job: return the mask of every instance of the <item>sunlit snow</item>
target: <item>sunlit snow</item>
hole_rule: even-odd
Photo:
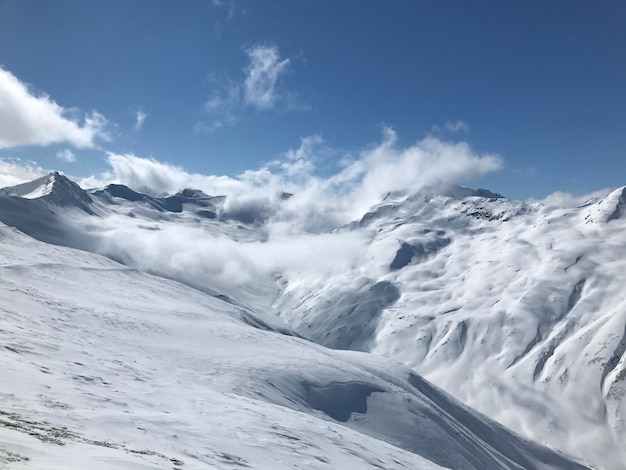
[[[38,188],[1,190],[0,220],[46,243],[37,242],[8,228],[2,228],[3,272],[2,336],[3,358],[1,450],[4,460],[50,461],[60,469],[70,466],[152,468],[238,467],[241,463],[256,468],[471,468],[576,468],[574,463],[522,439],[467,409],[421,379],[419,373],[462,401],[521,434],[603,468],[619,468],[625,432],[623,398],[626,308],[623,292],[625,266],[619,255],[624,249],[623,188],[581,205],[514,201],[486,191],[477,192],[448,185],[390,194],[358,220],[325,233],[289,232],[276,214],[291,203],[289,197],[276,197],[273,215],[263,215],[255,205],[228,205],[223,197],[187,190],[166,198],[147,195],[119,185],[86,192],[60,174],[39,180],[40,196],[28,199]],[[61,451],[41,434],[64,442],[72,451]],[[75,247],[114,259],[53,246],[47,243]],[[363,350],[374,354],[327,349]]]

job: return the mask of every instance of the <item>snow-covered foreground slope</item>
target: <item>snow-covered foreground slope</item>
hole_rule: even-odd
[[[362,353],[330,350],[291,335],[275,332],[250,312],[180,283],[149,275],[99,256],[36,241],[11,228],[0,225],[0,465],[7,468],[90,469],[296,468],[469,469],[575,469],[581,466],[548,449],[525,440],[468,409],[409,370],[386,359]]]

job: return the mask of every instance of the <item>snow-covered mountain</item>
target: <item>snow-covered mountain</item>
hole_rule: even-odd
[[[89,195],[84,191],[74,182],[57,172],[52,172],[47,175],[30,182],[7,188],[0,189],[0,195],[28,199],[38,199],[57,206],[64,207],[69,206],[74,207],[78,207],[89,212],[89,206],[93,201]]]
[[[626,294],[626,218],[623,211],[626,188],[621,188],[579,207],[561,207],[496,198],[418,195],[385,200],[348,229],[368,234],[368,250],[360,265],[324,279],[312,274],[287,283],[275,307],[295,330],[319,343],[335,348],[364,350],[401,361],[463,401],[518,432],[598,464],[602,468],[623,468],[626,461]]]
[[[522,203],[491,192],[453,186],[426,188],[414,194],[391,193],[359,219],[328,233],[286,235],[267,222],[295,199],[276,194],[275,207],[228,205],[228,199],[188,189],[169,197],[153,197],[120,185],[86,191],[56,172],[43,179],[0,191],[0,221],[42,241],[106,255],[129,269],[97,256],[38,243],[4,228],[4,258],[18,257],[3,289],[38,315],[21,318],[17,309],[0,332],[42,359],[53,374],[31,374],[27,352],[3,353],[15,375],[2,392],[14,395],[10,411],[20,420],[33,420],[25,410],[33,408],[49,426],[66,426],[76,436],[74,457],[107,459],[88,442],[109,439],[118,431],[124,435],[115,441],[118,454],[150,460],[130,450],[139,446],[191,465],[202,462],[220,466],[218,457],[205,461],[198,436],[222,425],[232,439],[227,455],[238,456],[253,468],[273,468],[262,443],[274,443],[285,452],[274,459],[287,469],[297,462],[305,468],[429,468],[427,462],[450,468],[576,468],[575,464],[523,440],[467,409],[422,379],[419,373],[463,402],[525,436],[605,469],[622,468],[625,458],[626,301],[622,290],[626,282],[624,188],[576,207],[550,202]],[[71,412],[50,411],[35,399],[64,402],[57,393],[65,393],[82,406]],[[84,419],[94,413],[96,400],[116,417],[109,421]],[[129,423],[154,417],[144,442]],[[11,382],[28,389],[53,390],[26,399],[11,390]],[[88,375],[76,372],[67,357],[80,355],[91,370]],[[273,420],[298,438],[274,436],[267,421]],[[168,438],[184,432],[193,457]],[[105,390],[119,376],[120,386],[94,399],[94,383]],[[229,419],[241,408],[244,418],[239,430]],[[65,316],[70,329],[45,319]],[[228,410],[208,418],[205,408]],[[73,375],[92,377],[87,387]],[[383,355],[402,363],[414,371],[392,364]],[[38,261],[56,256],[73,261]],[[310,454],[317,447],[326,463]],[[60,340],[68,347],[46,349]],[[371,351],[372,355],[328,349]],[[185,400],[173,400],[183,387]],[[243,444],[251,431],[259,437]],[[223,468],[238,464],[225,458]],[[133,373],[148,383],[131,381]],[[300,433],[312,429],[305,443]]]
[[[463,468],[473,469],[586,468],[558,454],[524,439],[465,407],[408,369],[376,356],[328,349],[297,337],[287,327],[275,329],[241,308],[184,285],[137,271],[97,255],[41,243],[5,225],[0,226],[0,290],[2,301],[0,321],[0,359],[3,371],[0,386],[0,462],[4,468],[116,468],[224,469],[247,468],[395,468],[418,469]]]

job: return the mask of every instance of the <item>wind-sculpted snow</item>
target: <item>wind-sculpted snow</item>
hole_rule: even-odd
[[[440,238],[430,242],[411,243],[403,242],[397,252],[389,267],[392,270],[400,269],[406,266],[410,263],[416,260],[420,260],[430,255],[435,253],[450,243],[450,240],[445,238]]]
[[[281,313],[302,335],[307,336],[309,313],[327,304],[364,272],[380,282],[392,282],[402,295],[379,316],[367,350],[402,361],[466,403],[522,433],[607,468],[620,469],[626,460],[623,443],[626,438],[626,339],[626,301],[622,292],[626,281],[626,259],[619,254],[626,252],[626,223],[621,215],[623,188],[578,208],[563,209],[492,198],[416,197],[383,201],[367,224],[351,225],[348,230],[367,230],[371,241],[361,266],[322,280],[313,273],[288,285],[276,305]],[[429,246],[439,240],[438,248],[415,262],[416,247]],[[301,287],[315,285],[316,294]]]
[[[96,255],[40,243],[8,227],[0,226],[0,363],[3,372],[0,387],[0,463],[8,468],[171,469],[299,468],[314,469],[351,468],[418,469],[458,468],[471,469],[571,469],[586,468],[552,451],[516,436],[501,426],[469,410],[404,367],[382,358],[348,351],[334,351],[296,337],[251,327],[240,319],[240,308],[181,284],[137,271]]]
[[[347,290],[339,292],[333,297],[329,298],[321,305],[316,305],[305,311],[301,331],[308,338],[322,345],[336,349],[367,350],[373,334],[376,330],[378,318],[384,309],[397,301],[400,296],[399,290],[390,282],[386,281],[374,283],[364,278],[361,286],[355,286],[353,290]]]
[[[582,202],[556,195],[542,203],[511,201],[488,191],[475,191],[447,185],[413,193],[392,192],[363,216],[330,232],[305,233],[289,221],[291,199],[277,194],[271,208],[256,207],[265,200],[231,201],[190,190],[171,196],[176,203],[168,207],[167,198],[130,193],[128,188],[86,193],[92,198],[88,211],[43,198],[0,197],[0,220],[44,241],[103,254],[130,267],[178,281],[223,300],[237,310],[233,317],[258,331],[281,332],[335,348],[367,351],[400,361],[469,405],[528,437],[607,469],[619,469],[626,460],[622,443],[626,439],[624,397],[626,393],[626,302],[623,295],[626,270],[623,206],[624,188]],[[307,390],[337,383],[373,383],[362,380],[330,377],[324,382],[301,381],[292,400],[323,413],[324,401],[306,402]],[[373,392],[366,397],[367,414],[376,413],[370,405],[385,393]],[[363,409],[359,400],[354,401],[354,409]],[[216,216],[201,216],[205,209]],[[365,396],[367,387],[356,393]]]

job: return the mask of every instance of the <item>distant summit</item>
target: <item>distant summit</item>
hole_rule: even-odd
[[[175,196],[176,196],[188,199],[199,199],[210,198],[212,197],[208,195],[202,191],[198,189],[187,188],[182,190],[175,194]]]
[[[415,193],[419,195],[424,195],[428,197],[442,196],[446,197],[457,198],[478,197],[490,199],[502,199],[506,196],[481,188],[475,189],[454,184],[444,184],[440,185],[428,186]]]
[[[26,199],[39,199],[52,204],[63,207],[73,206],[89,211],[89,206],[93,201],[89,194],[85,191],[77,184],[55,170],[47,175],[30,182],[6,188],[0,189],[0,195],[5,196],[19,197]]]
[[[149,197],[141,193],[135,191],[124,185],[118,184],[110,184],[103,189],[99,190],[92,190],[92,194],[95,196],[103,196],[109,198],[113,197],[116,198],[121,198],[133,202],[145,200]]]
[[[518,201],[510,201],[502,195],[485,189],[475,189],[452,184],[440,184],[423,187],[412,193],[401,191],[392,191],[387,193],[379,204],[374,205],[358,222],[353,222],[350,226],[357,225],[362,227],[370,224],[374,221],[400,215],[404,217],[408,214],[418,214],[422,208],[435,198],[448,198],[457,199],[464,207],[463,212],[473,216],[479,213],[481,218],[492,219],[510,218],[508,214],[504,214],[509,208],[509,206],[495,208],[496,215],[491,213],[494,209],[481,207],[495,202],[511,202],[510,206],[519,206],[524,204]],[[473,206],[478,208],[472,211]]]

